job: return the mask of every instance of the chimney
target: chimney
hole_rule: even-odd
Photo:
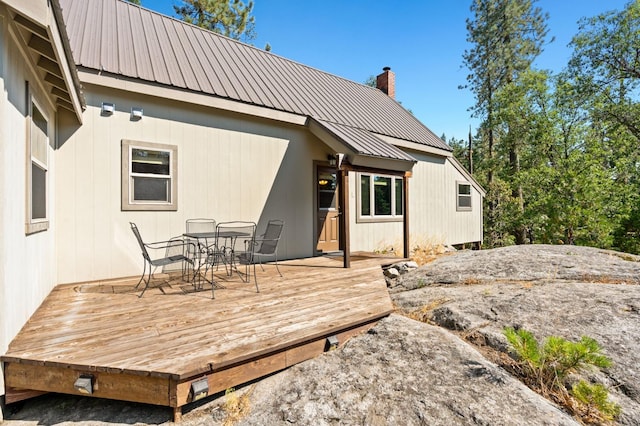
[[[376,81],[376,87],[393,99],[395,99],[395,74],[392,72],[390,67],[383,67],[383,73],[377,76]]]

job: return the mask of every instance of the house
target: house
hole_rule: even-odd
[[[121,0],[0,0],[0,152],[2,193],[0,255],[0,354],[55,285],[137,275],[142,267],[139,251],[127,222],[136,222],[147,240],[163,240],[182,233],[187,218],[210,217],[219,221],[250,220],[262,227],[271,218],[284,219],[286,226],[279,250],[280,258],[303,258],[343,249],[345,266],[349,266],[350,253],[401,247],[406,254],[413,243],[427,240],[452,245],[482,242],[482,189],[452,155],[452,149],[393,99],[395,76],[387,67],[378,77],[378,88],[368,87],[252,47]]]

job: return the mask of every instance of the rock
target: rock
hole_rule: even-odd
[[[619,424],[640,425],[640,271],[639,257],[585,247],[532,245],[474,252],[460,252],[437,260],[399,278],[392,295],[395,305],[407,312],[427,306],[433,307],[424,316],[429,321],[451,330],[472,331],[481,343],[502,351],[508,350],[502,331],[507,326],[516,326],[529,330],[541,341],[553,334],[575,341],[585,335],[593,338],[603,347],[603,351],[613,362],[613,366],[604,372],[601,380],[610,384],[610,396],[623,407]],[[419,281],[421,288],[410,291],[400,291],[407,288],[417,288]]]
[[[384,270],[384,275],[387,277],[392,278],[396,278],[400,276],[400,274],[399,270],[394,267],[391,267]]]
[[[369,333],[352,339],[340,350],[327,353],[311,361],[302,363],[258,383],[251,393],[252,414],[239,425],[283,425],[287,423],[309,425],[347,424],[422,425],[483,425],[502,424],[535,425],[576,425],[575,421],[548,401],[534,393],[500,368],[486,360],[473,348],[445,330],[392,314],[380,323]]]

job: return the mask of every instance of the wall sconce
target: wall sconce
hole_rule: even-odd
[[[337,349],[339,345],[339,339],[334,334],[333,336],[329,336],[326,340],[325,347],[325,351],[331,351]]]
[[[83,374],[74,382],[74,386],[75,390],[81,393],[86,394],[93,394],[93,375],[87,375]]]
[[[112,103],[103,102],[101,106],[101,115],[105,116],[109,116],[113,114],[115,110],[115,105],[116,104]]]
[[[134,121],[140,120],[143,116],[143,109],[139,107],[132,107],[131,110],[131,120]]]
[[[336,159],[335,155],[329,154],[327,157],[328,163],[329,161],[329,166],[334,167],[336,166]]]
[[[196,401],[205,397],[208,396],[208,392],[209,390],[208,385],[208,381],[207,377],[202,378],[202,379],[192,382],[190,391],[191,401]]]

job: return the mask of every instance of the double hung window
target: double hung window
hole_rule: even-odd
[[[457,182],[457,211],[467,211],[472,209],[471,196],[471,184],[467,182]]]
[[[177,157],[177,147],[175,146],[123,140],[122,145],[122,210],[177,210],[177,169],[176,165]]]
[[[46,230],[49,226],[48,215],[48,188],[49,148],[49,122],[38,105],[31,97],[27,83],[28,120],[27,155],[28,160],[27,169],[27,204],[26,233],[29,234]]]

